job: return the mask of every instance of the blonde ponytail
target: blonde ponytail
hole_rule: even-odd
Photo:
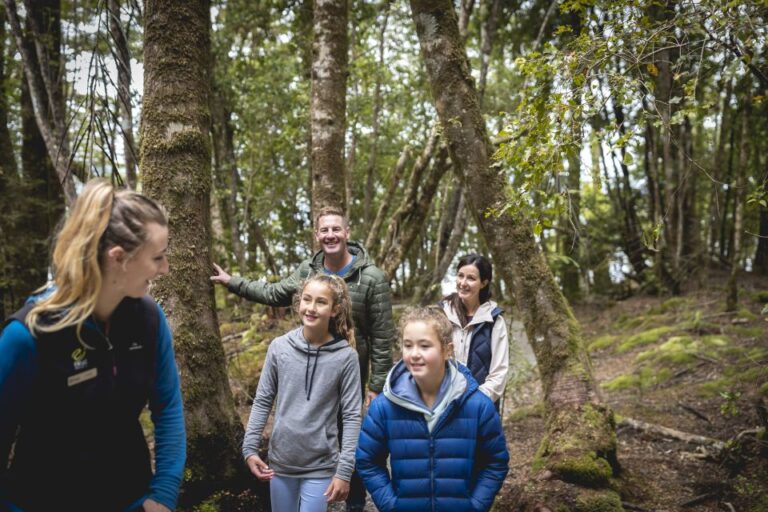
[[[147,241],[146,225],[153,222],[166,227],[167,218],[163,209],[152,200],[138,193],[127,190],[117,191],[107,180],[97,179],[88,183],[73,206],[57,237],[52,257],[52,266],[54,288],[52,292],[38,301],[27,316],[27,324],[32,332],[53,332],[73,325],[77,326],[78,338],[83,323],[93,312],[103,284],[101,267],[102,257],[107,250],[115,246],[120,246],[131,256]],[[50,285],[43,285],[37,292],[45,291]]]

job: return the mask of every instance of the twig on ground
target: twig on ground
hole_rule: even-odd
[[[693,356],[700,360],[709,362],[720,366],[721,362],[713,358],[699,354],[694,353]]]
[[[650,510],[631,503],[622,501],[621,505],[624,509],[636,512],[650,512]]]
[[[707,422],[707,423],[711,423],[710,419],[702,413],[692,407],[678,401],[677,405],[686,411],[703,420]]]
[[[680,504],[680,507],[689,507],[709,500],[717,496],[718,492],[710,492],[695,497],[687,501]]]

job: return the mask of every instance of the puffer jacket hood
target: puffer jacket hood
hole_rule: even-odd
[[[317,364],[322,352],[334,352],[349,347],[348,341],[343,338],[336,338],[318,347],[312,345],[305,337],[303,332],[303,328],[299,328],[285,334],[289,345],[299,352],[306,355],[306,366],[304,387],[307,400],[310,400]],[[310,364],[313,357],[314,359],[314,364]]]
[[[405,362],[401,360],[393,368],[388,375],[383,392],[390,401],[407,409],[423,414],[429,430],[432,431],[442,415],[453,401],[459,400],[459,406],[466,397],[465,392],[469,393],[477,389],[477,384],[471,377],[467,378],[462,372],[455,361],[446,362],[446,372],[440,387],[436,401],[431,409],[424,404],[420,397],[418,388],[415,381],[406,367]]]
[[[353,241],[347,241],[347,250],[354,258],[352,265],[345,274],[338,276],[348,282],[355,272],[359,274],[354,278],[358,283],[362,276],[361,270],[369,266],[375,266],[369,258],[367,251],[360,243]],[[324,267],[323,263],[324,259],[324,255],[323,251],[318,251],[312,256],[310,265],[314,273],[322,272]]]

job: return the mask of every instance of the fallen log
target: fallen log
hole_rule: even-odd
[[[624,418],[620,421],[618,426],[624,426],[632,428],[639,431],[648,433],[666,438],[682,441],[693,445],[710,447],[719,453],[724,449],[725,443],[716,439],[694,434],[688,433],[662,426],[645,422],[631,418]]]

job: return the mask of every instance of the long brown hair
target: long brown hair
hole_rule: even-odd
[[[481,282],[486,281],[489,283],[479,290],[479,303],[482,304],[491,299],[492,293],[491,288],[493,280],[493,272],[491,263],[487,258],[479,254],[471,253],[460,258],[456,268],[457,273],[464,266],[471,265],[477,268]],[[468,320],[468,312],[466,307],[459,297],[457,291],[444,297],[442,300],[450,305],[456,313],[462,327],[466,326]]]
[[[332,308],[336,309],[336,314],[330,319],[329,326],[329,330],[334,336],[346,339],[351,347],[355,349],[356,343],[352,313],[351,300],[346,283],[341,277],[335,275],[323,274],[316,274],[306,279],[302,284],[301,291],[294,296],[294,308],[298,313],[298,306],[300,297],[307,285],[313,282],[321,283],[325,285],[331,290],[332,300]]]
[[[93,312],[103,284],[101,267],[103,255],[114,246],[121,246],[130,257],[136,253],[147,240],[148,236],[146,225],[152,222],[167,227],[167,217],[163,208],[151,199],[131,190],[116,190],[110,182],[97,178],[88,183],[72,207],[57,236],[51,262],[54,288],[52,292],[38,301],[27,316],[27,324],[32,332],[51,332],[75,325],[79,336],[83,323]],[[46,284],[36,291],[41,292],[49,288],[50,284]]]

